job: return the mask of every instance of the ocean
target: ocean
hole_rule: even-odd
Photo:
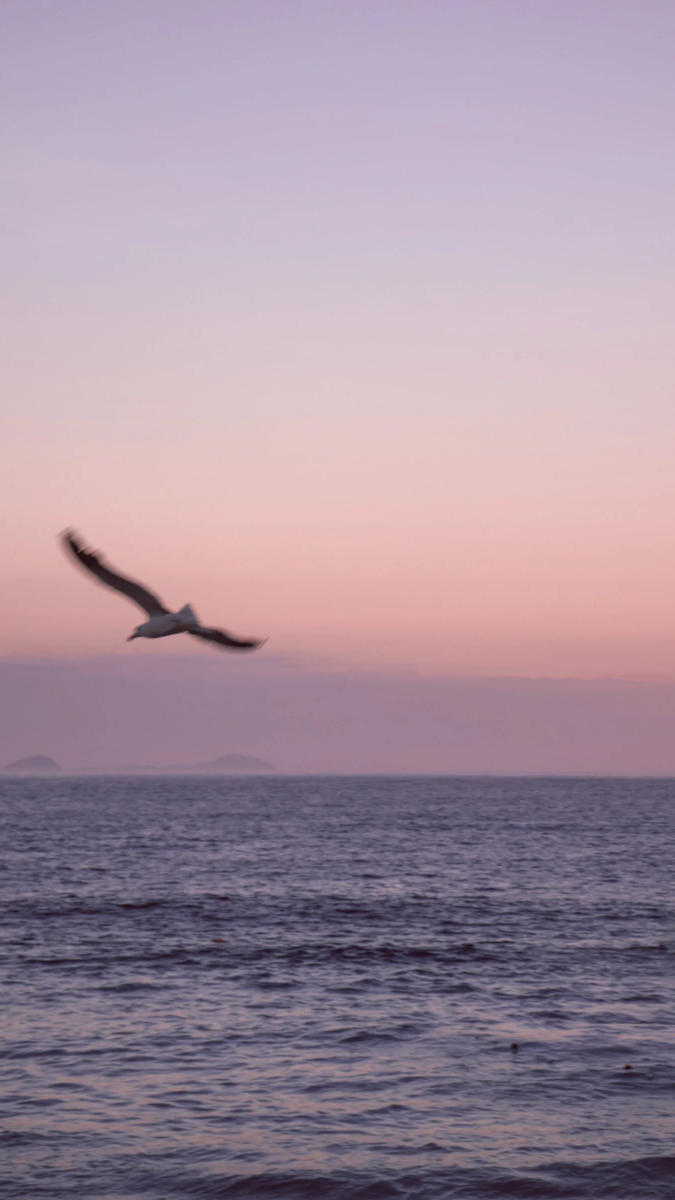
[[[208,777],[4,778],[0,784],[1,1001],[0,1194],[6,1198],[113,1200],[207,1198],[363,1200],[521,1197],[638,1200],[675,1197],[674,780],[663,779]]]

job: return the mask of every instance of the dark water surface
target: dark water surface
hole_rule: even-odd
[[[675,782],[669,780],[173,778],[7,779],[0,784],[0,896],[3,903],[0,1193],[7,1197],[137,1198],[230,1197],[279,1198],[614,1197],[624,1200],[675,1197],[675,1110],[673,868]]]

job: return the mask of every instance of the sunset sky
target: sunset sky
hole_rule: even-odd
[[[118,0],[21,0],[0,12],[3,167],[3,372],[0,657],[123,654],[130,659],[211,652],[184,642],[124,644],[138,617],[130,604],[84,579],[60,554],[54,535],[73,524],[117,566],[153,586],[174,609],[190,600],[202,618],[242,634],[269,636],[265,653],[316,669],[430,674],[638,680],[675,678],[675,405],[673,401],[673,130],[675,6],[668,0]]]

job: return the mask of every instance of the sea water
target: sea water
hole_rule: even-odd
[[[675,781],[606,779],[84,777],[4,780],[0,785],[0,886],[3,905],[0,1189],[6,1198],[275,1198],[614,1197],[626,1200],[675,1197],[675,1109],[673,869]]]

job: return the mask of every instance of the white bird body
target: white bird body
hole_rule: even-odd
[[[152,616],[144,623],[138,626],[134,632],[127,640],[133,640],[139,637],[151,638],[151,639],[163,637],[183,632],[190,632],[196,629],[203,628],[191,606],[188,604],[176,613],[158,614]]]
[[[103,563],[98,555],[80,544],[72,530],[67,530],[60,536],[64,549],[76,559],[78,563],[105,585],[121,593],[138,605],[148,615],[148,620],[137,627],[127,640],[142,638],[155,639],[181,633],[187,633],[202,640],[228,649],[239,650],[257,649],[263,640],[250,638],[244,639],[235,637],[223,630],[202,625],[191,606],[187,604],[176,613],[170,612],[159,598],[141,584],[117,573]]]

